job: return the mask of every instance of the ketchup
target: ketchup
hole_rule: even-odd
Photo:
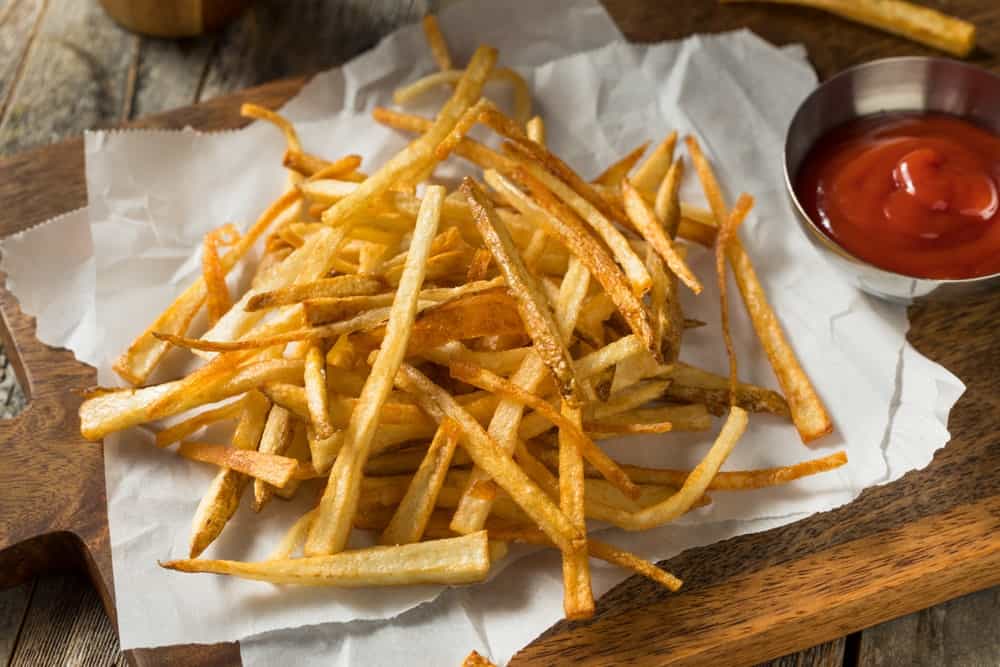
[[[795,190],[807,214],[831,238],[850,253],[884,269],[914,277],[948,279],[972,278],[1000,272],[1000,137],[969,122],[948,115],[916,113],[889,113],[861,118],[833,129],[818,141],[807,156],[797,178]]]

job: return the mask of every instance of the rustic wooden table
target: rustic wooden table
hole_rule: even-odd
[[[0,155],[6,155],[80,133],[85,128],[113,126],[142,115],[192,103],[277,78],[315,71],[338,64],[375,43],[380,36],[434,8],[427,0],[296,0],[294,13],[283,0],[262,0],[220,34],[179,42],[147,39],[126,33],[105,16],[95,0],[0,0]],[[1000,590],[992,588],[775,661],[771,665],[831,667],[835,665],[955,665],[983,667],[1000,664]],[[10,665],[123,665],[113,630],[91,585],[82,575],[48,576],[0,593],[0,662]],[[705,0],[695,23],[682,31],[731,28],[743,21],[767,38],[782,42],[800,38],[781,26],[790,11],[816,27],[804,42],[824,45],[809,52],[822,77],[838,66],[871,58],[874,33],[807,10],[726,9]],[[610,10],[631,39],[642,40],[664,35],[643,19],[659,4],[607,0]],[[0,354],[0,418],[14,415],[23,407],[24,397],[5,358]],[[973,8],[979,17],[1000,15],[997,0],[941,0],[931,3],[960,14]],[[996,61],[1000,34],[980,34],[980,41],[989,52],[981,57]],[[920,52],[900,40],[891,47],[898,54]]]

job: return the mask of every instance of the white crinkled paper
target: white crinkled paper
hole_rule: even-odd
[[[607,529],[602,537],[654,560],[738,534],[768,529],[848,502],[867,486],[884,483],[925,464],[948,441],[947,414],[964,389],[960,381],[905,343],[906,311],[874,301],[844,285],[801,235],[784,194],[780,151],[786,127],[798,103],[816,83],[800,51],[777,49],[745,31],[648,46],[626,45],[596,2],[522,3],[524,25],[500,27],[501,17],[479,13],[492,3],[469,1],[444,13],[442,24],[459,57],[467,57],[479,39],[500,45],[503,63],[514,64],[529,80],[546,123],[550,145],[588,177],[642,141],[659,139],[671,129],[697,134],[717,166],[731,202],[744,189],[758,201],[741,233],[791,341],[834,417],[837,433],[805,448],[789,423],[756,414],[726,469],[784,465],[846,448],[851,462],[840,470],[779,487],[735,495],[716,492],[713,503],[670,526],[639,534]],[[135,429],[106,440],[106,468],[119,626],[123,648],[246,638],[241,644],[245,664],[394,664],[454,664],[473,647],[501,663],[562,615],[561,575],[555,554],[529,551],[486,584],[447,591],[431,586],[392,590],[303,590],[210,576],[183,575],[158,569],[155,560],[186,556],[191,517],[213,471],[150,446],[147,431]],[[3,241],[3,270],[26,311],[39,316],[38,335],[44,342],[68,347],[98,369],[102,382],[113,382],[110,361],[198,272],[197,248],[205,231],[229,220],[245,226],[285,185],[279,162],[284,143],[275,129],[258,123],[239,131],[206,135],[193,132],[90,132],[86,140],[89,211],[74,213]],[[367,113],[374,104],[387,104],[393,87],[433,69],[417,27],[397,33],[344,67],[318,76],[287,107],[308,150],[322,154],[361,153],[369,170],[404,145],[404,138],[374,124]],[[305,504],[273,501],[258,517],[243,507],[206,557],[262,558]],[[634,463],[675,467],[691,466],[706,450],[713,433],[639,437],[611,445],[615,454]],[[731,309],[742,378],[770,387],[776,382],[736,296]],[[685,294],[685,312],[715,325],[719,320],[712,256],[694,247],[690,259],[706,288],[700,297]],[[716,326],[688,332],[682,359],[724,373],[726,360]],[[621,571],[594,564],[594,592],[603,592],[625,577]],[[703,200],[694,178],[682,190],[687,201]]]

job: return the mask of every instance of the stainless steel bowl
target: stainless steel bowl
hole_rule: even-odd
[[[793,118],[786,136],[784,160],[786,186],[803,230],[820,252],[849,282],[867,293],[893,301],[907,303],[927,299],[949,299],[980,290],[1000,287],[1000,273],[970,279],[946,280],[913,277],[882,269],[852,255],[827,236],[805,212],[794,190],[794,180],[804,159],[817,140],[833,127],[856,118],[882,112],[903,111],[924,111],[954,114],[1000,134],[1000,77],[981,68],[950,59],[921,57],[901,57],[874,61],[845,70],[817,87],[803,102]]]

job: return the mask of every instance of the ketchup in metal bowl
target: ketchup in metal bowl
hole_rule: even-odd
[[[811,148],[796,179],[795,190],[806,213],[832,239],[851,254],[883,269],[918,278],[965,279],[1000,273],[1000,136],[957,117],[941,114],[899,112],[859,118],[831,130]]]

